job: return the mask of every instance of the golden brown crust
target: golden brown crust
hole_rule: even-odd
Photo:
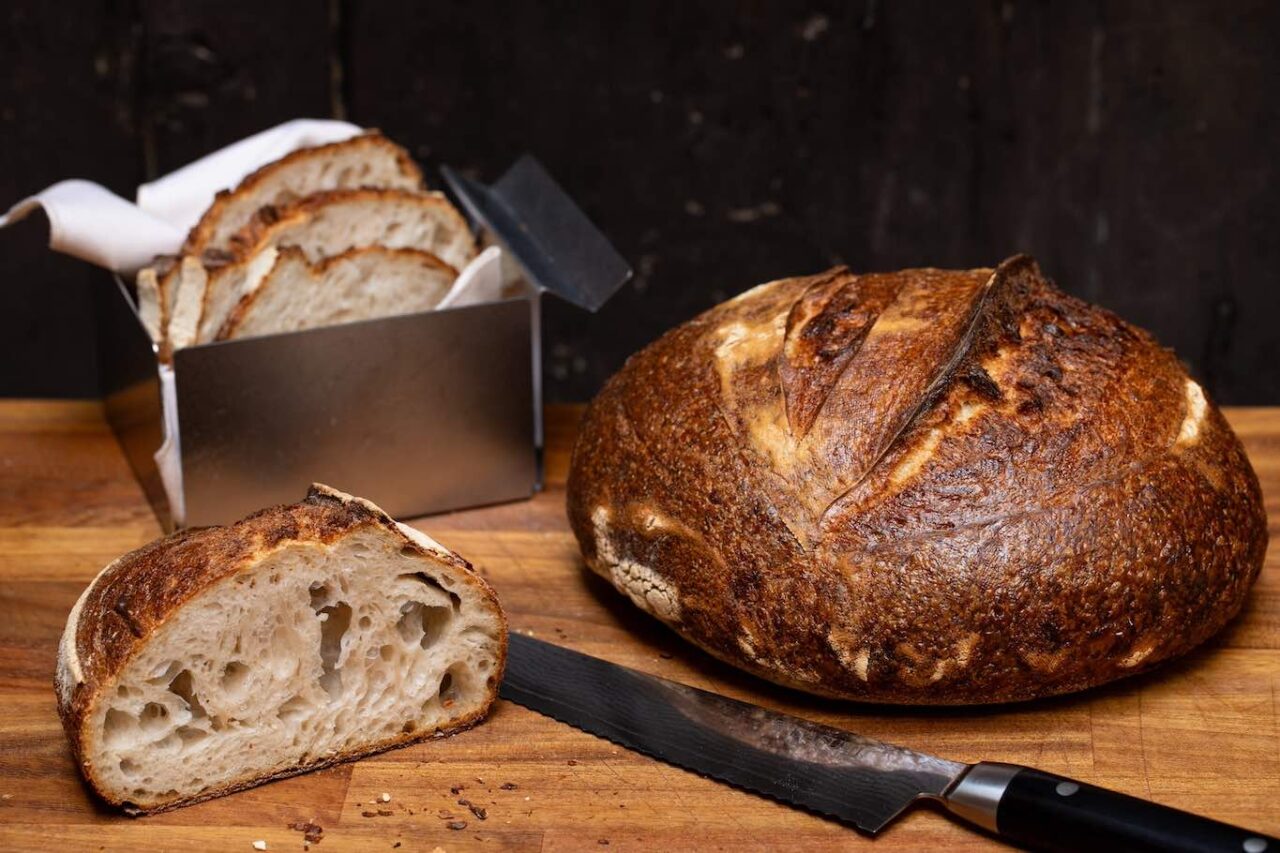
[[[190,232],[182,249],[182,254],[201,254],[208,248],[216,224],[221,218],[231,198],[238,194],[253,192],[260,184],[282,169],[290,166],[302,160],[327,156],[336,149],[362,148],[368,151],[382,149],[392,154],[402,175],[414,181],[420,187],[425,185],[421,171],[408,152],[385,137],[378,130],[370,130],[358,136],[328,144],[299,149],[279,159],[266,164],[247,176],[233,189],[218,192],[210,206]]]
[[[1203,642],[1237,613],[1260,567],[1268,537],[1257,479],[1234,433],[1171,353],[1119,317],[1057,291],[1029,258],[1018,257],[991,271],[915,270],[857,277],[845,269],[764,285],[679,327],[630,359],[590,406],[574,451],[567,496],[570,519],[588,565],[693,642],[741,668],[809,692],[879,702],[950,704],[1013,701],[1077,690],[1148,669]]]
[[[391,518],[375,506],[316,483],[301,503],[267,508],[231,525],[181,530],[142,547],[113,562],[93,581],[72,613],[55,683],[59,713],[74,754],[94,792],[112,805],[124,805],[101,789],[91,767],[84,763],[83,746],[95,702],[157,630],[187,602],[212,585],[251,566],[273,550],[293,542],[331,543],[369,525],[381,526],[403,540],[404,548],[463,569],[465,580],[492,602],[501,622],[501,646],[483,709],[448,730],[467,728],[484,717],[496,698],[506,660],[507,624],[494,591],[466,560],[447,550],[430,548],[420,539],[407,535]],[[287,770],[268,778],[280,778],[435,736],[431,730],[395,737],[371,747]],[[135,813],[164,810],[270,781],[256,778],[148,809],[132,808]]]
[[[311,273],[317,280],[323,277],[330,267],[363,255],[378,254],[409,259],[429,269],[446,273],[456,278],[458,271],[432,253],[422,250],[410,248],[390,248],[379,246],[362,246],[350,248],[336,255],[328,256],[313,264],[306,261],[305,253],[295,245],[278,248],[277,265],[288,258],[308,263]],[[251,310],[262,290],[260,286],[242,296],[215,336],[215,340],[227,340],[241,323],[245,314]]]

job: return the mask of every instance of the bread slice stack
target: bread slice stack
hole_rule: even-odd
[[[295,246],[265,249],[261,257],[268,272],[253,289],[246,293],[223,322],[214,339],[221,340],[267,335],[433,309],[450,289],[457,272],[433,254],[412,249],[377,246],[351,248],[312,264],[303,250]]]
[[[334,322],[350,322],[433,307],[443,275],[452,278],[476,255],[469,224],[441,193],[425,191],[421,173],[406,151],[374,131],[344,141],[297,151],[252,173],[233,190],[221,192],[189,235],[179,258],[162,259],[137,275],[139,317],[166,359],[176,349],[219,340],[314,327]],[[267,305],[309,303],[312,308],[276,322],[263,315]],[[325,263],[352,250],[393,249],[395,253],[369,252],[336,264]],[[254,306],[254,292],[269,280],[275,294]],[[233,315],[247,315],[253,322],[230,322]],[[287,266],[275,274],[276,264]]]
[[[230,526],[186,530],[158,540],[113,562],[88,586],[70,614],[59,652],[56,685],[59,712],[83,776],[103,800],[136,813],[164,810],[401,745],[460,731],[482,720],[494,701],[504,667],[507,641],[505,617],[492,590],[467,562],[414,529],[395,522],[372,503],[317,484],[300,504],[267,509]]]

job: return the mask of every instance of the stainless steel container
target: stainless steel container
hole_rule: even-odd
[[[490,188],[445,169],[449,185],[476,227],[519,262],[524,289],[506,300],[264,337],[199,345],[176,351],[173,360],[173,394],[162,394],[156,349],[139,320],[130,287],[118,279],[97,294],[99,358],[107,418],[164,528],[227,523],[268,505],[298,500],[316,480],[370,499],[395,516],[406,517],[530,497],[541,483],[540,298],[549,291],[593,312],[630,277],[630,268],[535,160],[525,156]],[[176,431],[182,493],[172,502],[163,485],[156,454],[165,438],[166,417]]]

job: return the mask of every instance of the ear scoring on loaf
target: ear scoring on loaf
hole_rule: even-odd
[[[1256,477],[1225,420],[1169,351],[1113,314],[1058,291],[1029,257],[1017,256],[990,270],[916,270],[862,275],[844,269],[762,285],[677,328],[631,358],[587,410],[573,454],[568,485],[568,513],[587,565],[692,642],[751,672],[816,693],[880,702],[953,704],[1013,701],[1081,689],[1149,668],[1204,641],[1238,612],[1260,567],[1268,536]]]

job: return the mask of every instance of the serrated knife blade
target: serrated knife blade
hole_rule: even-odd
[[[959,817],[1014,841],[1040,849],[1213,850],[1280,853],[1280,840],[1051,774],[1014,765],[986,762],[969,765],[918,752],[653,676],[512,632],[501,697],[574,727],[687,770],[833,818],[874,835],[918,799],[935,799]]]
[[[875,833],[919,796],[940,797],[967,768],[964,764],[939,759],[649,675],[512,632],[507,670],[500,696],[588,732],[670,763],[849,823],[868,832]]]

